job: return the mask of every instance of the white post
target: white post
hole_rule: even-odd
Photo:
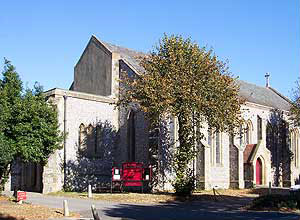
[[[64,200],[63,203],[63,207],[64,215],[65,217],[69,217],[69,210],[67,200]]]
[[[88,198],[92,198],[92,189],[90,183],[88,186]]]

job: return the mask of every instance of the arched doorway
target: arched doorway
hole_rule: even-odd
[[[262,185],[262,162],[260,158],[258,158],[256,162],[256,185]]]
[[[19,191],[20,190],[32,192],[39,192],[41,193],[43,189],[43,179],[42,181],[43,173],[43,166],[40,164],[38,163],[28,162],[22,164],[21,177],[21,186],[18,187]]]

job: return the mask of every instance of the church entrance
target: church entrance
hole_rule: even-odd
[[[258,158],[256,162],[256,185],[262,185],[262,162],[260,158]]]
[[[43,168],[40,164],[36,163],[28,162],[29,163],[24,163],[22,164],[21,181],[21,185],[19,189],[24,191],[35,192],[42,192],[42,186],[43,188],[42,180]]]
[[[230,145],[230,180],[230,188],[239,188],[239,152],[237,147],[232,143]]]

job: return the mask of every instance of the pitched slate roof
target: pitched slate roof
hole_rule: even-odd
[[[121,59],[128,63],[136,70],[141,73],[144,71],[142,67],[139,65],[141,56],[142,57],[145,57],[146,55],[145,53],[136,51],[131,49],[126,48],[111,44],[100,40],[94,36],[91,37],[93,37],[104,45],[106,48],[112,52],[114,52],[120,54]]]
[[[250,102],[279,109],[288,111],[290,108],[290,104],[287,98],[286,98],[271,87],[266,87],[260,86],[240,80],[236,81],[240,88],[239,95],[247,101]]]
[[[243,153],[244,164],[245,163],[249,163],[252,155],[256,146],[256,144],[248,144],[248,146],[247,144]]]
[[[274,89],[270,87],[266,87],[260,86],[240,80],[236,81],[240,88],[239,95],[244,99],[249,102],[250,102],[279,109],[288,111],[290,109],[290,105],[288,99],[286,98]],[[118,46],[108,43],[104,42],[100,40],[94,36],[92,36],[100,42],[105,46],[112,52],[119,53],[121,57],[124,61],[128,63],[136,70],[142,74],[144,70],[139,64],[140,58],[146,56],[147,54],[130,49]]]

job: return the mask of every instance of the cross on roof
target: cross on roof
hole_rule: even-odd
[[[269,81],[270,73],[267,72],[265,75],[266,81],[266,87],[269,87]]]

